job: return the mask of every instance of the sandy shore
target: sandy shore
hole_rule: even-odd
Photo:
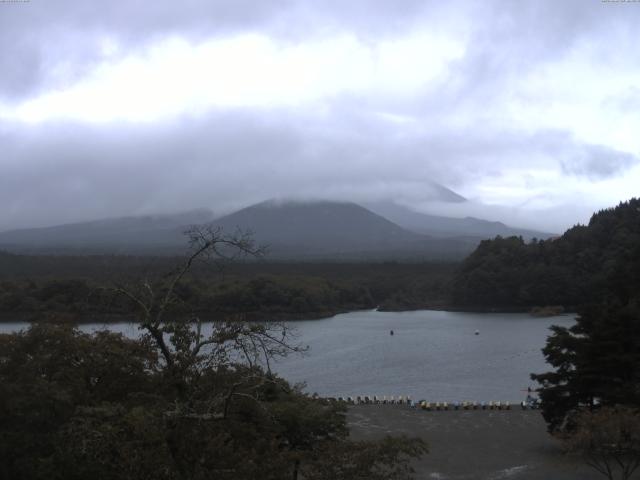
[[[547,434],[546,425],[539,411],[524,411],[520,409],[493,411],[436,411],[428,412],[403,406],[379,405],[363,405],[349,407],[348,417],[352,438],[357,439],[374,439],[389,435],[404,435],[421,437],[428,443],[430,452],[415,463],[416,479],[443,480],[474,479],[485,480],[513,479],[523,480],[596,480],[602,477],[578,459],[565,456],[558,443]]]

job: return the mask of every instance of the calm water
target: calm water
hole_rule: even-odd
[[[297,328],[300,342],[311,348],[305,357],[295,356],[279,361],[274,368],[284,377],[293,382],[307,382],[307,391],[326,396],[389,395],[410,395],[415,399],[425,398],[434,401],[485,401],[496,400],[517,402],[524,398],[526,387],[535,385],[529,378],[529,373],[549,370],[541,351],[549,332],[548,327],[553,324],[568,326],[574,323],[573,316],[535,318],[525,314],[484,314],[432,311],[394,313],[368,311],[347,313],[321,320],[289,322]],[[115,324],[107,327],[130,336],[138,335],[137,326],[129,324]],[[14,331],[26,327],[24,323],[0,323],[0,332]],[[104,325],[83,325],[83,330],[104,329]]]
[[[521,401],[526,395],[526,387],[536,385],[529,378],[530,373],[547,371],[549,367],[545,362],[541,350],[549,333],[548,327],[553,324],[568,326],[574,323],[574,316],[535,318],[525,314],[483,314],[431,311],[401,312],[400,313],[366,312],[354,312],[319,321],[293,322],[302,334],[301,340],[312,348],[306,358],[288,358],[276,367],[283,377],[295,382],[306,381],[309,391],[329,396],[382,395],[410,395],[414,399],[425,398],[434,401],[485,401],[496,400]]]

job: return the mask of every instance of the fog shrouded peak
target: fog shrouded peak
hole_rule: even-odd
[[[640,61],[636,55],[640,6],[637,2],[603,2],[599,0],[535,1],[366,1],[303,0],[146,2],[118,0],[96,4],[73,0],[0,2],[0,173],[0,230],[191,210],[204,206],[221,215],[269,198],[328,199],[361,203],[394,200],[419,212],[461,218],[469,216],[557,233],[578,222],[586,222],[592,212],[638,194],[640,139]]]
[[[266,248],[266,260],[329,260],[459,260],[473,249],[481,238],[436,238],[401,226],[355,203],[324,200],[307,200],[275,199],[248,206],[230,214],[213,219],[206,211],[186,212],[180,214],[118,218],[48,227],[0,232],[0,250],[21,253],[85,254],[90,253],[157,255],[182,253],[188,248],[185,233],[194,228],[212,228],[222,235],[243,235],[249,232],[256,245]],[[454,237],[463,237],[459,232]]]

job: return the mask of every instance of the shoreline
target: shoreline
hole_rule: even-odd
[[[574,306],[563,307],[563,311],[558,313],[537,315],[533,313],[537,310],[544,310],[550,307],[537,305],[527,306],[494,306],[490,307],[482,306],[464,306],[448,304],[428,304],[415,307],[387,309],[383,307],[378,309],[378,311],[385,312],[399,312],[425,310],[457,312],[476,313],[530,313],[534,316],[540,316],[573,315],[578,308]]]
[[[110,313],[100,313],[82,314],[63,312],[0,312],[0,324],[7,323],[33,323],[37,322],[52,323],[90,324],[95,323],[113,324],[122,323],[137,323],[135,316],[130,314]],[[341,310],[304,313],[304,318],[300,318],[298,314],[286,313],[268,313],[258,312],[236,313],[225,313],[198,315],[203,322],[208,322],[238,317],[243,321],[260,322],[275,322],[302,321],[307,320],[311,321],[325,319],[340,314],[368,310]],[[177,314],[178,318],[182,316],[184,321],[184,316]],[[46,318],[47,314],[50,318]]]
[[[337,315],[368,311],[386,313],[396,313],[426,311],[437,311],[467,313],[489,314],[493,313],[500,314],[514,313],[519,314],[529,314],[533,317],[540,318],[547,318],[555,316],[568,316],[575,315],[575,309],[567,310],[561,313],[550,315],[537,315],[532,313],[531,308],[517,308],[507,307],[483,308],[459,307],[448,305],[434,305],[417,308],[395,309],[376,308],[372,309],[346,309],[312,312],[299,314],[290,312],[266,312],[225,313],[221,312],[199,316],[204,323],[237,317],[243,321],[262,322],[314,321],[331,318]],[[133,315],[117,313],[94,313],[86,314],[63,312],[0,312],[0,324],[7,323],[29,323],[42,322],[82,324],[102,323],[106,324],[129,323],[138,323]],[[43,318],[48,315],[53,318]]]
[[[351,438],[355,440],[378,440],[388,435],[397,436],[402,435],[421,438],[428,443],[429,453],[411,463],[417,479],[460,480],[466,479],[489,480],[505,479],[528,480],[558,479],[563,480],[595,480],[602,477],[579,459],[565,454],[559,442],[547,433],[545,423],[539,410],[522,410],[518,409],[482,411],[474,410],[456,410],[428,412],[399,405],[357,405],[348,407],[346,415]]]

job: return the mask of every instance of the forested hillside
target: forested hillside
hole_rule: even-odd
[[[615,295],[625,303],[640,288],[640,199],[634,198],[615,207],[595,213],[587,226],[578,225],[570,229],[561,237],[542,241],[534,239],[527,243],[520,237],[500,238],[483,241],[473,253],[463,262],[454,279],[452,297],[455,306],[491,308],[498,307],[516,307],[521,308],[545,305],[562,305],[572,307],[586,303],[593,299]]]
[[[288,263],[255,261],[221,265],[217,268],[198,264],[177,293],[182,301],[182,310],[208,317],[242,314],[254,319],[292,319],[328,316],[339,312],[378,307],[388,310],[403,310],[448,305],[450,280],[456,265],[447,263]],[[179,258],[165,257],[105,256],[70,257],[13,255],[0,253],[0,319],[39,318],[44,314],[71,314],[74,320],[90,321],[112,316],[117,319],[130,314],[132,306],[126,298],[114,294],[114,286],[142,278],[152,278],[164,275],[173,269]]]

